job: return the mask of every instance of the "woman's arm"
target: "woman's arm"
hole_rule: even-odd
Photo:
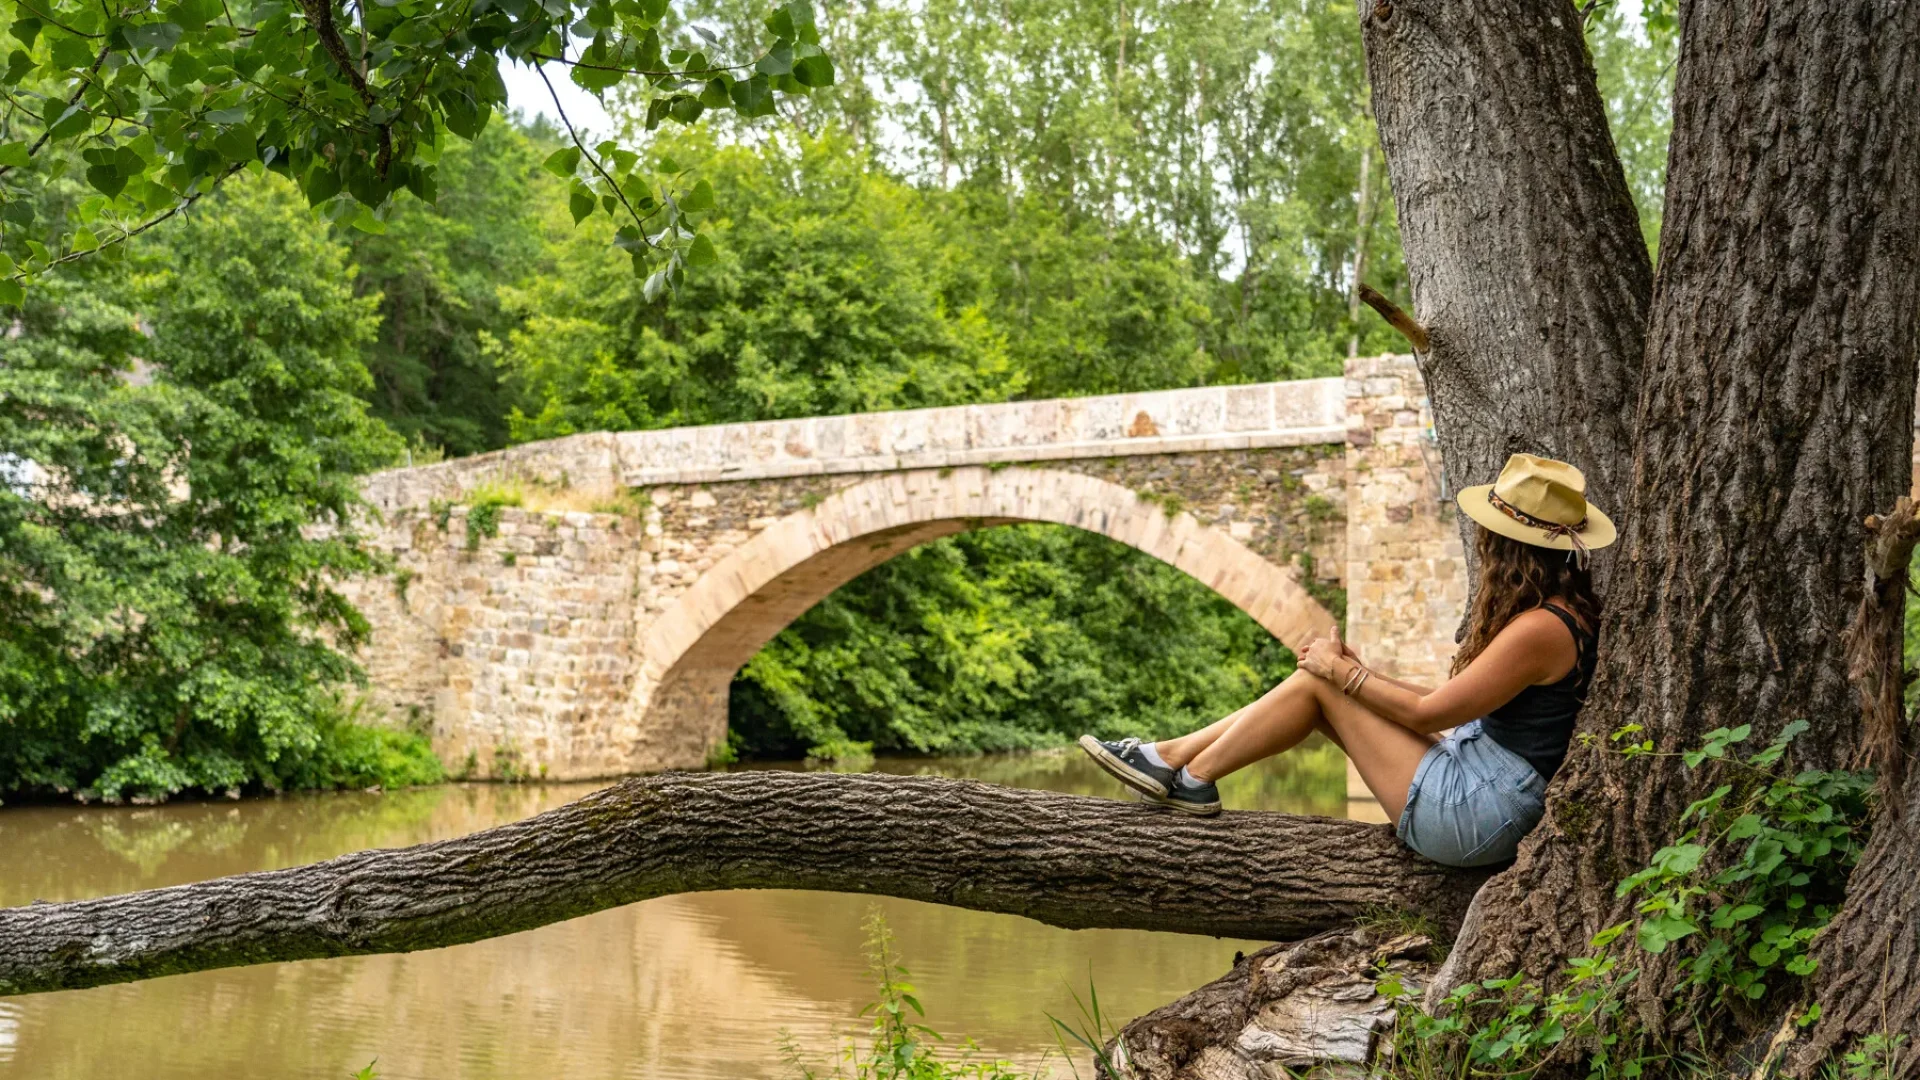
[[[1423,735],[1438,732],[1479,717],[1511,700],[1526,686],[1550,682],[1565,675],[1577,661],[1576,645],[1558,618],[1542,609],[1524,614],[1509,624],[1465,670],[1435,691],[1420,692],[1374,674],[1359,682],[1360,663],[1344,655],[1337,639],[1322,639],[1311,644],[1301,658],[1301,667],[1344,689],[1359,684],[1353,698],[1371,711]]]

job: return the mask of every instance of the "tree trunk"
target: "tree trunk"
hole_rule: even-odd
[[[435,948],[503,935],[658,896],[719,889],[784,888],[879,894],[1018,915],[1069,928],[1119,927],[1267,939],[1300,938],[1379,911],[1408,911],[1454,927],[1486,873],[1451,870],[1411,855],[1384,826],[1254,811],[1201,821],[1161,809],[1110,800],[923,777],[745,772],[728,774],[674,774],[630,780],[539,816],[461,838],[403,849],[362,852],[319,863],[113,897],[0,910],[0,995],[71,989],[235,965]]]
[[[1390,175],[1417,317],[1430,331],[1431,351],[1420,358],[1451,489],[1491,481],[1509,454],[1522,451],[1557,457],[1585,470],[1596,498],[1616,498],[1628,479],[1627,432],[1637,387],[1652,269],[1573,5],[1562,0],[1497,0],[1468,4],[1438,0],[1359,0],[1373,108]],[[1473,527],[1462,515],[1463,537]]]
[[[1860,739],[1860,707],[1848,682],[1842,636],[1861,597],[1866,518],[1909,490],[1920,294],[1920,190],[1914,102],[1920,101],[1920,7],[1905,1],[1740,3],[1704,0],[1683,6],[1667,204],[1639,406],[1631,439],[1606,457],[1634,455],[1630,483],[1599,490],[1619,505],[1624,537],[1612,571],[1600,672],[1581,723],[1598,740],[1573,752],[1553,788],[1548,815],[1511,868],[1478,897],[1444,982],[1529,970],[1547,976],[1560,959],[1585,953],[1590,934],[1631,914],[1613,887],[1673,836],[1680,811],[1716,780],[1668,758],[1626,760],[1607,751],[1606,733],[1632,721],[1664,751],[1696,744],[1705,731],[1752,722],[1757,740],[1800,718],[1814,725],[1793,754],[1806,767],[1852,764]],[[1673,984],[1671,952],[1634,983],[1643,1020],[1656,1025]],[[1891,963],[1908,974],[1919,959],[1910,934]],[[1901,913],[1880,908],[1867,917],[1884,923]]]

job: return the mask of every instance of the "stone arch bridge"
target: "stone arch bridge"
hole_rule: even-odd
[[[728,688],[737,669],[792,619],[856,575],[922,542],[961,531],[1015,522],[1051,522],[1096,532],[1174,565],[1215,590],[1295,649],[1333,622],[1324,600],[1345,589],[1351,640],[1375,665],[1405,677],[1436,678],[1445,665],[1464,592],[1457,534],[1440,490],[1424,394],[1410,357],[1352,361],[1344,378],[637,432],[581,435],[369,477],[364,492],[381,514],[374,543],[395,555],[397,573],[348,588],[374,628],[365,662],[376,707],[399,723],[430,731],[442,757],[476,776],[597,777],[702,765],[725,737]]]

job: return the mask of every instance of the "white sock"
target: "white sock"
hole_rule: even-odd
[[[1184,766],[1178,772],[1175,780],[1183,780],[1186,784],[1195,785],[1210,783],[1211,782],[1194,777]]]
[[[1156,743],[1141,743],[1140,748],[1143,757],[1150,763],[1157,767],[1164,768],[1170,767],[1157,751]]]

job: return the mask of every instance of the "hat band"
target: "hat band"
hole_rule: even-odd
[[[1573,549],[1570,553],[1581,568],[1585,570],[1590,556],[1590,551],[1578,535],[1587,528],[1588,518],[1583,515],[1579,522],[1569,525],[1542,519],[1523,511],[1504,500],[1490,487],[1488,493],[1488,502],[1508,517],[1527,526],[1541,529],[1549,541],[1564,536],[1571,542]]]

